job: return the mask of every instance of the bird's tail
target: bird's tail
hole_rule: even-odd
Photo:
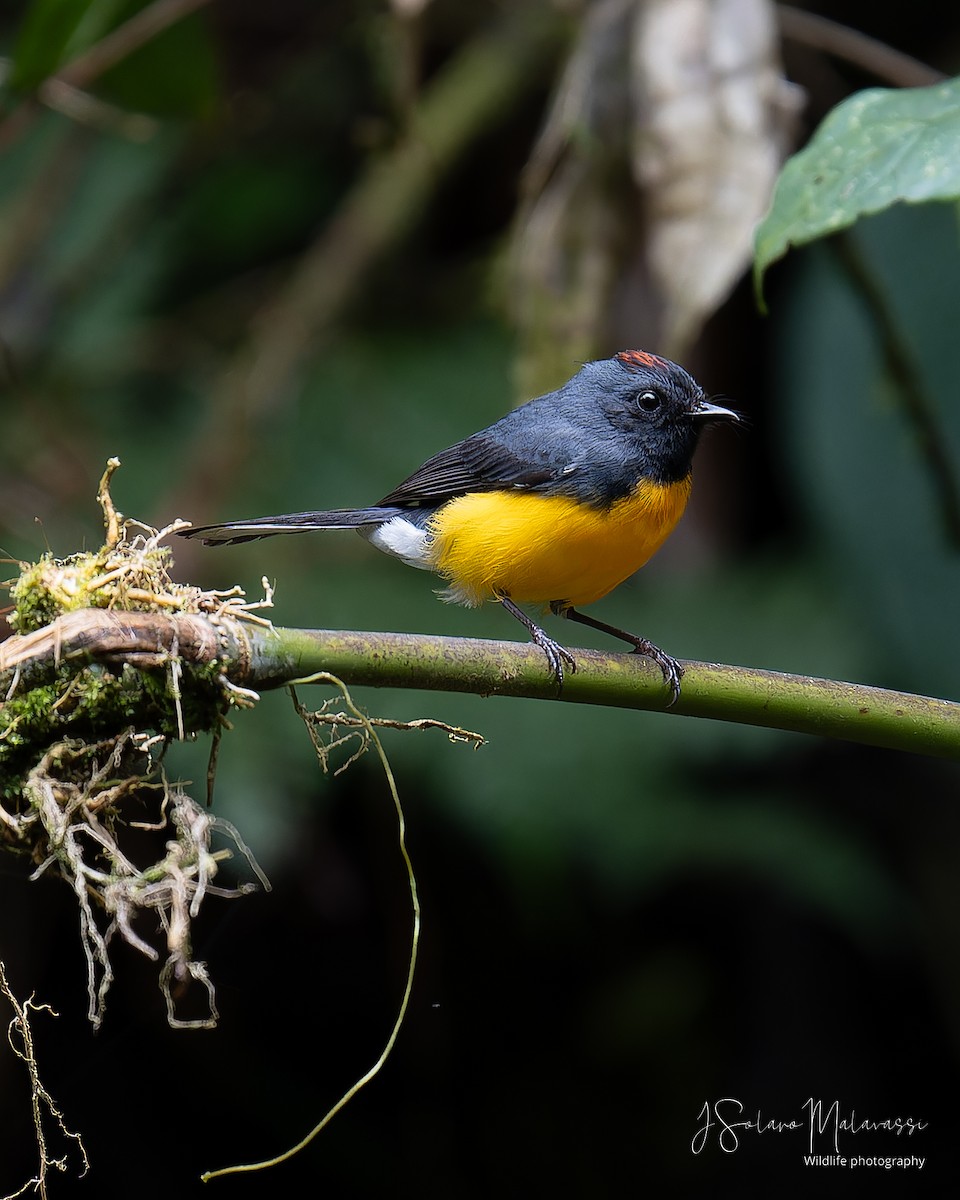
[[[292,534],[309,531],[377,526],[402,513],[400,508],[375,506],[361,509],[342,509],[281,515],[213,525],[199,526],[178,530],[179,535],[188,538],[200,538],[205,545],[228,545],[283,534]]]

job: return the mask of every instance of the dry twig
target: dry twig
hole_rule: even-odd
[[[37,1173],[16,1192],[3,1200],[12,1200],[32,1189],[47,1200],[47,1174],[51,1167],[65,1173],[68,1169],[68,1158],[66,1154],[58,1158],[51,1157],[47,1136],[47,1126],[52,1119],[55,1131],[65,1139],[76,1143],[75,1149],[81,1160],[80,1178],[89,1170],[89,1163],[81,1135],[68,1128],[58,1107],[40,1079],[30,1018],[30,1012],[46,1012],[56,1018],[57,1014],[48,1004],[35,1004],[33,995],[21,1003],[14,994],[7,979],[4,963],[0,959],[0,990],[15,1011],[8,1027],[8,1041],[15,1055],[26,1064],[30,1081],[32,1114],[39,1157]]]

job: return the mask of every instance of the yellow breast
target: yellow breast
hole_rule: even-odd
[[[578,606],[595,602],[644,565],[670,534],[682,514],[690,494],[690,477],[678,483],[664,486],[643,480],[632,494],[601,511],[568,498],[509,492],[469,493],[442,506],[430,524],[432,567],[450,583],[448,598],[472,607],[503,593],[521,604],[559,601]]]

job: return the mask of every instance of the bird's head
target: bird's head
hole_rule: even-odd
[[[644,351],[621,351],[612,358],[589,363],[567,386],[575,390],[586,389],[594,400],[598,412],[608,429],[613,430],[629,454],[643,460],[643,474],[662,483],[677,482],[690,474],[693,455],[701,432],[709,424],[722,421],[740,422],[739,414],[710,400],[701,386],[679,364]]]

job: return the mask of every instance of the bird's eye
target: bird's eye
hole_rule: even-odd
[[[660,409],[662,403],[660,395],[653,391],[648,390],[638,394],[636,401],[638,408],[645,413],[653,413]]]

